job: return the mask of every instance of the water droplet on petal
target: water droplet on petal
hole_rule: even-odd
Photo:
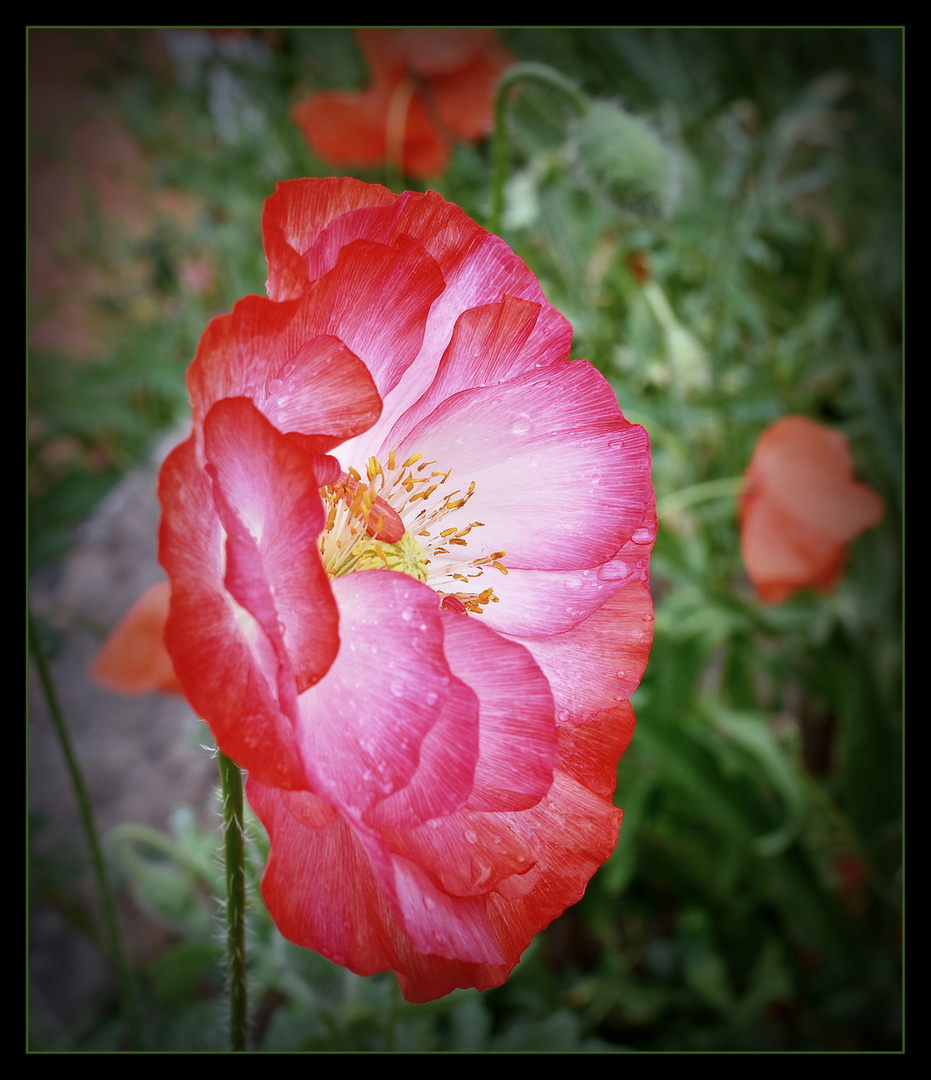
[[[617,581],[623,579],[629,571],[629,568],[623,560],[615,559],[600,566],[597,571],[598,577],[604,581]]]
[[[645,527],[636,529],[631,537],[632,542],[639,545],[644,545],[653,541],[653,531]]]
[[[404,683],[400,680],[393,680],[390,685],[390,690],[393,695],[397,697],[403,696],[405,692],[405,688]]]
[[[533,425],[532,419],[529,414],[521,412],[513,415],[511,418],[511,430],[514,434],[525,435],[531,432]]]
[[[413,608],[409,607],[402,610],[401,615],[402,619],[406,621],[410,621],[413,617],[415,613]]]
[[[477,842],[478,838],[477,834],[474,830],[470,829],[466,829],[463,834],[466,841],[473,844]]]

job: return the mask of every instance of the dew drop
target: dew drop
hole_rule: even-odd
[[[644,527],[636,529],[631,537],[632,542],[639,545],[644,545],[653,541],[653,533],[651,529]]]
[[[283,384],[280,379],[273,379],[268,383],[267,390],[268,394],[272,395],[276,393],[280,390]]]
[[[476,843],[478,839],[478,835],[474,830],[470,829],[466,829],[463,834],[466,841],[472,844]]]
[[[429,897],[424,897],[424,903],[425,907],[429,910],[435,910],[435,902]]]
[[[415,613],[413,608],[407,607],[402,610],[401,614],[401,618],[405,621],[409,621],[413,618]]]
[[[525,435],[531,432],[533,425],[531,417],[526,413],[522,412],[513,415],[511,418],[511,430],[514,434]]]
[[[393,680],[390,685],[390,690],[393,695],[397,697],[401,697],[404,695],[405,689],[404,683],[400,680]]]
[[[615,559],[600,566],[597,571],[598,577],[604,581],[617,581],[623,579],[629,571],[629,568],[623,560]]]

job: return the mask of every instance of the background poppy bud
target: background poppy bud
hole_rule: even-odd
[[[645,121],[631,115],[613,103],[596,101],[591,104],[586,114],[573,122],[571,135],[575,156],[585,180],[598,196],[606,199],[619,211],[649,219],[669,216],[678,195],[677,164],[673,153]]]

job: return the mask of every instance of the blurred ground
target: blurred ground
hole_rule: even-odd
[[[117,824],[140,823],[167,833],[173,809],[186,803],[205,825],[215,820],[212,804],[216,767],[208,751],[197,752],[197,743],[210,743],[209,734],[181,698],[152,694],[122,698],[94,684],[87,671],[105,633],[113,628],[134,600],[161,576],[156,557],[159,510],[155,492],[157,463],[178,439],[177,433],[163,443],[148,466],[127,476],[105,499],[79,532],[79,542],[64,560],[37,570],[30,581],[30,603],[51,658],[51,671],[77,759],[83,771],[102,838]],[[28,782],[32,846],[30,885],[30,991],[34,1021],[41,1018],[54,1028],[73,1025],[102,982],[104,963],[86,935],[88,918],[96,919],[97,904],[76,800],[34,666],[30,671]],[[149,958],[167,941],[166,930],[150,920],[124,895],[120,913],[130,952],[138,960]]]

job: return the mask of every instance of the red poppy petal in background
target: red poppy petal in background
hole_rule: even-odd
[[[509,56],[504,64],[492,62],[483,55],[478,55],[460,69],[431,78],[423,94],[429,114],[435,110],[441,128],[468,142],[477,142],[489,135],[493,125],[495,90],[502,71],[513,60]]]
[[[180,693],[181,689],[172,663],[164,643],[164,632],[169,609],[171,590],[168,583],[161,583],[147,590],[134,604],[110,636],[91,667],[92,676],[106,688],[121,693],[138,693],[156,691]]]
[[[268,675],[276,672],[279,660],[258,622],[230,598],[226,590],[224,540],[209,480],[198,463],[194,436],[169,454],[159,476],[159,497],[164,511],[159,536],[159,560],[171,579],[171,605],[164,638],[184,694],[197,714],[208,722],[222,750],[265,782],[288,788],[304,788],[307,782],[293,737],[291,720],[282,713],[277,687]]]
[[[292,117],[317,155],[329,165],[349,164],[360,167],[374,166],[384,162],[386,151],[386,124],[387,102],[366,94],[353,94],[334,91],[317,94],[295,105],[292,109]]]
[[[761,437],[745,476],[745,488],[740,497],[741,543],[745,566],[761,600],[772,603],[781,602],[800,589],[811,586],[827,592],[837,584],[847,560],[846,544],[864,530],[878,524],[884,513],[884,503],[873,490],[853,480],[854,461],[844,434],[802,417],[788,416],[772,425]]]
[[[455,71],[470,64],[494,39],[494,31],[489,29],[444,28],[406,28],[386,31],[372,30],[359,31],[356,35],[368,58],[371,50],[377,49],[380,55],[402,63],[411,70],[430,78]]]
[[[314,456],[307,454],[268,422],[248,399],[236,398],[217,402],[205,418],[204,436],[207,471],[214,480],[214,499],[226,537],[225,584],[232,598],[258,621],[279,654],[282,678],[292,681],[299,694],[328,671],[339,649],[338,612],[316,542],[325,525],[325,514],[319,492],[321,484]]]

